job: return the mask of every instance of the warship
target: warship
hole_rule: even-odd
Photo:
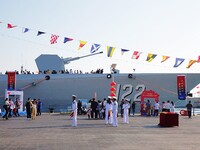
[[[187,99],[198,100],[200,95],[194,93],[200,93],[197,86],[200,82],[200,74],[196,73],[179,74],[175,73],[120,73],[115,67],[111,66],[111,73],[79,74],[71,74],[65,72],[65,65],[73,61],[99,54],[103,53],[101,52],[80,57],[70,58],[61,58],[56,55],[41,54],[38,58],[35,59],[39,72],[38,74],[16,74],[16,84],[15,91],[22,91],[23,93],[22,103],[24,104],[28,98],[34,98],[42,100],[42,111],[47,112],[52,109],[57,112],[60,112],[69,110],[71,106],[71,95],[77,95],[77,99],[84,100],[89,100],[95,96],[96,96],[97,100],[102,100],[107,97],[110,93],[110,85],[113,80],[116,84],[115,89],[116,89],[115,93],[119,103],[124,98],[129,99],[132,103],[132,101],[136,101],[136,110],[139,111],[140,107],[141,95],[144,90],[152,90],[158,94],[160,102],[169,100],[179,104],[180,101],[177,95],[177,75],[185,75],[187,84]],[[0,106],[3,105],[7,90],[7,74],[0,74]],[[12,94],[8,95],[13,99],[17,98],[19,95]],[[186,101],[181,100],[184,106],[185,102]],[[154,99],[149,99],[152,101]],[[196,88],[196,91],[193,90]]]

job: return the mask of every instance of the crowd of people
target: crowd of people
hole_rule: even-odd
[[[41,114],[42,103],[39,98],[38,100],[35,99],[31,100],[31,98],[28,98],[28,99],[25,104],[26,114],[27,112],[27,118],[30,119],[35,120],[36,118],[36,116],[40,116]]]
[[[71,69],[67,70],[69,69],[64,70],[60,70],[57,72],[56,70],[52,70],[52,71],[48,69],[49,70],[41,71],[37,72],[40,74],[83,74],[83,72],[82,70],[73,70]],[[103,74],[103,69],[97,69],[96,71],[92,70],[89,72],[85,72],[84,74]]]
[[[12,117],[18,117],[20,116],[19,111],[19,110],[22,106],[22,103],[21,102],[17,97],[14,103],[11,98],[6,98],[4,103],[3,107],[5,111],[5,113],[2,118],[7,120]],[[41,114],[42,103],[39,98],[38,100],[35,99],[31,100],[29,97],[25,104],[25,108],[27,116],[27,118],[36,119],[36,116],[40,116]]]
[[[70,69],[55,71],[57,70],[49,70],[49,69],[42,71],[39,70],[39,71],[35,73],[27,70],[26,69],[24,70],[19,71],[15,70],[16,74],[103,74],[104,70],[102,69],[98,69],[95,71],[96,70],[92,70],[89,72],[85,72],[85,73],[81,70],[76,70]],[[7,70],[5,73],[6,74],[8,74]],[[0,74],[2,74],[1,72]]]
[[[77,104],[76,100],[76,96],[74,94],[73,96],[72,109],[73,115],[70,116],[74,119],[73,124],[73,126],[77,126],[77,115],[87,114],[88,118],[91,119],[103,119],[105,120],[105,124],[111,124],[114,126],[118,126],[118,120],[117,122],[118,112],[118,105],[117,98],[108,96],[108,99],[104,98],[103,102],[99,100],[97,102],[95,98],[94,98],[88,102],[86,106],[83,107],[81,101],[79,100]],[[158,101],[154,101],[153,105],[148,99],[147,102],[141,108],[141,115],[144,111],[146,116],[158,116],[160,112],[170,112],[175,113],[175,105],[173,101],[163,101],[161,105],[160,105]],[[123,118],[123,123],[129,123],[129,117],[132,109],[132,114],[134,117],[136,104],[135,100],[131,103],[128,99],[122,99],[119,106],[122,119]],[[191,111],[193,106],[192,105],[190,100],[189,102],[186,106],[188,113],[188,117],[191,118]]]
[[[19,100],[20,99],[16,99],[14,103],[12,99],[10,99],[6,98],[3,106],[4,110],[5,110],[5,114],[3,115],[3,119],[9,120],[7,119],[14,116],[16,117],[20,116],[18,110],[20,109],[21,103]]]
[[[133,117],[135,113],[135,107],[136,103],[134,102],[131,104],[129,99],[122,99],[121,103],[118,105],[117,98],[108,96],[108,98],[104,98],[101,102],[101,100],[98,100],[98,101],[94,98],[88,101],[88,103],[84,106],[83,106],[81,101],[79,100],[76,105],[76,97],[77,96],[73,95],[72,109],[74,113],[73,114],[71,117],[73,117],[75,113],[76,114],[81,115],[83,114],[88,116],[88,119],[103,119],[105,120],[105,124],[110,124],[116,127],[118,126],[118,120],[117,122],[118,113],[118,109],[120,105],[120,107],[121,117],[123,118],[123,122],[128,124],[129,122],[129,118],[132,108]],[[76,121],[74,121],[73,126],[76,126]],[[76,106],[77,104],[77,108]]]
[[[170,102],[169,100],[167,101],[163,101],[161,105],[160,105],[158,101],[154,101],[153,105],[150,101],[151,100],[147,100],[147,101],[141,109],[142,114],[148,116],[158,116],[158,115],[160,111],[163,112],[175,112],[175,105],[173,101]]]
[[[134,101],[131,103],[129,99],[123,99],[121,100],[119,105],[116,97],[112,97],[108,96],[108,98],[104,98],[104,100],[103,101],[99,100],[98,101],[94,98],[89,101],[85,106],[83,106],[81,101],[76,102],[76,95],[72,95],[72,112],[71,116],[73,119],[73,126],[77,126],[77,114],[80,115],[84,114],[88,116],[88,119],[103,119],[105,120],[105,124],[110,124],[116,127],[118,126],[118,120],[117,122],[118,113],[118,109],[120,109],[120,113],[124,123],[129,123],[129,117],[132,111],[132,113],[133,117],[135,113],[136,102]],[[147,101],[143,107],[141,107],[141,113],[144,112],[146,113],[146,116],[158,116],[160,111],[163,112],[175,112],[175,106],[173,101],[163,101],[161,105],[160,105],[158,101],[154,101],[153,105],[148,99]],[[19,111],[18,111],[22,106],[20,101],[17,97],[14,103],[12,99],[10,99],[6,98],[3,107],[5,111],[5,113],[2,118],[8,120],[9,117],[13,117],[13,116],[17,117],[20,116]],[[36,99],[31,100],[29,97],[24,106],[25,106],[27,117],[29,119],[35,120],[36,116],[40,116],[41,114],[42,103],[40,99],[36,100]],[[190,100],[189,102],[186,106],[188,113],[188,117],[191,118],[192,105]],[[1,110],[0,113],[1,115]]]

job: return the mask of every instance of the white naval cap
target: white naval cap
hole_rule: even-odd
[[[71,96],[76,98],[78,96],[75,95],[73,95]]]
[[[108,96],[109,99],[113,97],[109,96]]]
[[[117,97],[115,96],[111,97],[114,99],[117,99]]]

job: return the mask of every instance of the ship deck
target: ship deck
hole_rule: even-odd
[[[109,150],[118,149],[145,150],[149,149],[160,150],[184,150],[199,149],[199,138],[200,132],[199,128],[200,120],[200,116],[192,116],[192,119],[188,119],[187,116],[179,116],[179,127],[171,127],[167,128],[158,126],[159,121],[159,117],[142,117],[140,116],[130,117],[130,124],[122,124],[122,118],[118,117],[119,123],[119,127],[113,127],[109,125],[104,125],[104,120],[88,120],[86,116],[78,116],[78,126],[75,128],[70,126],[71,121],[68,115],[66,115],[55,113],[50,114],[46,113],[39,116],[34,120],[29,120],[25,117],[11,118],[7,120],[0,119],[0,149],[7,149],[12,150],[17,149],[24,150],[28,149],[41,150],[58,150],[65,149],[74,150],[78,149],[85,150],[93,150],[104,149]]]

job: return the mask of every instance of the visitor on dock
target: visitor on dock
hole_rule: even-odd
[[[127,99],[125,99],[125,101],[123,105],[123,110],[124,114],[123,115],[123,119],[124,123],[128,124],[129,122],[129,116],[128,112],[130,107],[129,100]]]
[[[191,118],[191,114],[193,105],[192,106],[191,101],[189,101],[189,102],[186,106],[188,113],[188,118]]]
[[[72,116],[71,114],[72,120],[72,127],[76,127],[77,125],[77,106],[76,95],[72,95]]]

